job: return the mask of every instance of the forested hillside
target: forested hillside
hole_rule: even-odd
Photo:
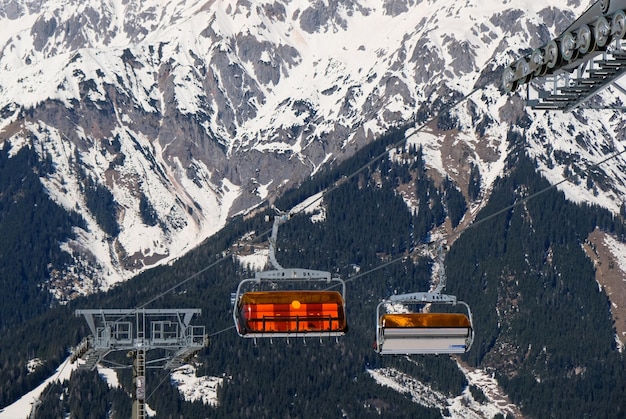
[[[475,321],[480,327],[472,349],[465,359],[472,364],[491,368],[513,400],[530,417],[546,417],[548,412],[553,417],[622,417],[626,412],[626,403],[622,396],[626,391],[626,373],[624,356],[616,350],[615,330],[609,311],[609,299],[596,283],[593,262],[585,255],[582,244],[596,227],[624,239],[624,223],[601,208],[587,205],[578,206],[566,201],[563,195],[537,176],[534,163],[520,153],[510,161],[511,174],[498,182],[488,204],[477,218],[475,227],[464,232],[452,248],[447,261],[449,280],[448,292],[461,294],[473,308]],[[526,201],[524,199],[542,191],[540,195]]]
[[[525,202],[523,198],[550,187],[535,171],[535,164],[519,150],[477,217],[473,227],[460,227],[461,215],[476,196],[478,178],[467,191],[458,189],[449,179],[436,183],[426,170],[419,147],[396,150],[402,158],[382,159],[343,181],[404,136],[401,129],[358,152],[352,159],[325,171],[276,202],[276,206],[285,211],[315,193],[337,186],[323,198],[324,221],[313,221],[310,214],[297,214],[281,227],[276,254],[282,266],[330,270],[346,280],[349,333],[341,339],[260,341],[257,345],[238,337],[233,329],[230,298],[239,281],[251,275],[229,254],[235,253],[249,232],[259,245],[270,227],[264,220],[269,208],[252,216],[236,218],[204,244],[172,265],[150,270],[106,293],[78,299],[65,306],[56,307],[0,335],[0,406],[4,406],[35,385],[87,332],[87,327],[73,315],[75,308],[126,308],[141,305],[213,264],[209,269],[151,303],[149,307],[201,307],[203,314],[197,321],[205,325],[213,343],[195,359],[199,374],[225,377],[217,408],[183,401],[164,371],[152,370],[147,379],[148,404],[161,417],[394,417],[419,418],[449,416],[448,409],[418,405],[407,395],[375,383],[366,370],[388,366],[409,374],[449,397],[459,396],[469,384],[453,358],[446,356],[381,357],[374,354],[375,310],[380,299],[396,293],[428,290],[433,260],[416,256],[401,258],[430,240],[430,232],[448,219],[463,232],[453,240],[446,262],[448,286],[446,291],[469,303],[475,315],[476,342],[462,361],[491,370],[528,417],[621,417],[625,412],[624,356],[616,350],[607,297],[595,282],[592,264],[581,250],[581,243],[596,226],[622,237],[624,225],[603,209],[572,204],[553,188]],[[80,417],[129,417],[130,373],[126,370],[119,375],[124,389],[109,389],[95,372],[75,372],[70,382],[48,388],[37,418]],[[409,187],[417,193],[417,211],[410,210],[398,190]],[[26,361],[34,356],[51,361],[34,374],[27,374]],[[485,400],[479,389],[471,388],[474,400]],[[395,263],[375,269],[397,258]],[[121,353],[119,362],[128,362]]]
[[[48,289],[50,279],[54,277],[56,271],[70,261],[70,255],[60,250],[58,244],[73,236],[72,226],[82,224],[80,217],[75,214],[69,214],[50,199],[38,178],[54,172],[53,164],[49,161],[40,162],[35,151],[27,147],[20,148],[16,154],[8,142],[0,151],[0,331],[3,331],[44,312],[53,302],[53,297]]]

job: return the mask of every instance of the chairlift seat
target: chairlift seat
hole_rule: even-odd
[[[462,313],[385,313],[378,318],[377,335],[375,350],[382,355],[440,354],[461,354],[468,351],[473,340],[473,328],[471,318]]]
[[[469,319],[464,313],[393,313],[380,316],[379,340],[377,351],[381,354],[431,354],[446,353],[450,354],[465,353],[468,347],[468,340],[472,334],[472,327]]]

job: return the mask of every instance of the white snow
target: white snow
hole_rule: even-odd
[[[119,388],[120,386],[119,380],[116,371],[113,369],[101,366],[98,366],[97,368],[99,375],[103,378],[110,388]]]
[[[307,214],[311,214],[311,221],[316,222],[324,221],[326,217],[326,213],[323,204],[323,196],[324,192],[320,192],[307,198],[299,204],[293,207],[290,213],[295,214],[303,212]]]
[[[617,263],[621,272],[626,272],[626,243],[620,242],[607,233],[604,237],[604,244],[610,249],[610,253]],[[626,282],[626,277],[623,281]]]
[[[506,63],[518,49],[527,47],[528,39],[504,32],[491,18],[512,7],[521,10],[534,25],[539,11],[556,6],[577,14],[585,7],[527,1],[513,3],[477,2],[450,4],[433,1],[411,5],[396,17],[385,13],[385,5],[377,0],[361,0],[354,12],[340,6],[335,22],[341,17],[346,25],[331,24],[312,34],[303,30],[297,19],[312,3],[299,0],[284,3],[286,20],[268,18],[262,13],[264,1],[257,2],[259,8],[234,1],[207,3],[199,0],[162,3],[151,0],[135,3],[113,0],[94,8],[110,19],[113,30],[83,26],[84,43],[71,51],[64,47],[68,39],[49,39],[45,50],[38,51],[29,29],[40,16],[27,13],[0,27],[0,45],[5,45],[0,63],[0,108],[10,104],[29,108],[54,98],[70,108],[80,96],[79,82],[93,80],[94,87],[89,93],[94,100],[105,98],[108,84],[130,95],[136,108],[149,114],[164,110],[167,105],[158,80],[161,62],[176,62],[170,71],[178,112],[211,116],[201,128],[221,135],[230,156],[239,150],[255,149],[264,152],[291,152],[314,173],[335,157],[330,152],[314,163],[305,153],[311,142],[333,131],[337,124],[360,127],[374,135],[386,132],[388,125],[379,115],[359,115],[367,102],[402,84],[411,98],[390,91],[381,111],[394,113],[399,120],[410,120],[426,98],[427,83],[420,81],[420,71],[394,66],[394,61],[412,53],[420,40],[449,63],[464,57],[451,55],[449,39],[462,40],[472,57],[474,69],[461,73],[428,68],[433,84],[443,80],[464,94],[470,91],[480,70],[491,61]],[[77,243],[65,243],[63,249],[87,247],[101,269],[97,281],[84,275],[80,294],[108,288],[152,266],[173,261],[224,226],[233,203],[242,191],[234,180],[212,181],[215,169],[198,160],[192,162],[201,184],[186,178],[186,166],[165,156],[166,143],[129,130],[130,114],[116,115],[119,125],[111,135],[119,135],[126,160],[119,172],[126,181],[107,182],[123,212],[121,232],[113,245],[87,214],[88,230],[78,233]],[[256,86],[264,96],[251,98],[259,112],[239,122],[233,139],[215,113],[208,112],[216,103],[200,82],[206,77],[197,66],[198,60],[209,62],[217,52],[224,53],[233,65],[240,66],[252,80],[256,77],[255,63],[246,60],[236,49],[236,37],[247,33],[274,46],[261,51],[260,62],[273,64],[274,47],[294,47],[298,52],[292,62],[282,62],[279,82]],[[59,171],[54,178],[43,180],[53,198],[66,208],[87,213],[72,164],[76,152],[100,182],[105,182],[110,163],[98,145],[79,151],[55,127],[42,124],[24,126],[36,139],[17,134],[9,139],[18,147],[32,141],[37,150],[52,155]],[[480,170],[485,191],[503,171],[508,124],[493,123],[482,138],[476,134],[467,105],[452,110],[463,130],[454,135],[455,145],[492,148],[495,158],[469,157]],[[575,150],[576,141],[556,134],[566,132],[575,119],[570,115],[550,116],[535,111],[530,133],[546,129],[553,149]],[[436,131],[408,131],[408,143],[423,145],[427,166],[445,175],[446,169],[440,150],[443,139]],[[623,198],[616,193],[592,190],[567,182],[559,186],[572,201],[591,201],[616,211]],[[494,117],[511,99],[492,85],[469,98],[480,112]],[[316,126],[312,133],[288,140],[277,134],[310,117],[309,112],[298,113],[290,107],[296,100],[310,105],[315,113]],[[41,13],[44,19],[72,19],[88,10],[89,2],[66,8],[64,1],[44,3]],[[142,181],[139,191],[145,194],[169,228],[143,225],[137,207],[137,180]],[[593,131],[606,133],[618,124],[607,114],[588,111]],[[593,150],[579,152],[592,163],[603,157],[602,150],[618,144],[616,138],[606,138]],[[256,193],[263,200],[283,184],[277,178],[258,185]],[[562,179],[562,167],[540,164],[540,169],[553,184]],[[139,63],[131,69],[121,56],[127,48]],[[507,38],[506,53],[493,51],[499,39]],[[530,155],[546,153],[540,144],[530,143]],[[614,163],[605,169],[620,179],[623,171]],[[211,69],[220,89],[225,88],[219,68]],[[76,134],[85,143],[93,142],[79,125]],[[124,266],[117,252],[138,262]],[[355,134],[350,132],[342,141],[348,148]],[[217,35],[216,41],[202,34],[209,29]],[[0,127],[7,127],[16,114],[0,122]],[[167,177],[154,176],[155,164]],[[138,144],[153,160],[133,149]],[[131,27],[140,28],[144,31],[130,34]],[[323,209],[315,220],[324,219]]]
[[[83,361],[79,359],[75,364],[71,364],[69,356],[56,370],[50,377],[45,380],[35,388],[21,397],[20,399],[5,407],[0,409],[0,419],[9,419],[28,418],[34,404],[42,395],[48,384],[68,380],[72,374]],[[120,384],[115,370],[102,366],[98,366],[98,373],[110,388],[119,388]],[[212,401],[211,389],[215,387],[205,383],[213,382],[213,378],[204,379],[199,376],[198,381],[200,386],[209,388],[200,392],[200,394],[206,394],[205,397]],[[155,416],[157,413],[146,404],[146,410],[149,416]],[[38,360],[33,360],[33,364],[37,364]],[[189,385],[190,380],[187,380],[185,385]],[[217,404],[217,396],[215,395],[215,401]]]
[[[27,369],[29,373],[31,373],[35,371],[36,369],[42,365],[43,365],[43,361],[42,360],[38,358],[36,358],[29,360],[27,363]]]
[[[604,239],[603,240],[604,244],[609,250],[612,260],[617,264],[617,268],[622,274],[626,272],[626,243],[620,242],[612,236],[608,234],[604,234]],[[618,336],[619,330],[615,336],[616,345],[618,352],[622,353],[624,350],[624,345],[622,342],[625,336]],[[619,308],[615,301],[611,301],[611,312]],[[609,298],[611,298],[611,293],[604,289],[602,285],[598,282],[599,291],[603,291],[603,290],[609,294]],[[626,278],[622,277],[622,286],[626,287]]]
[[[255,249],[253,253],[248,255],[237,255],[236,257],[240,264],[242,266],[248,269],[256,271],[260,271],[264,269],[267,265],[269,260],[269,249]]]
[[[492,418],[498,414],[508,415],[513,407],[493,400],[486,394],[489,401],[484,404],[478,403],[473,397],[469,389],[465,389],[461,395],[451,398],[433,389],[428,385],[423,383],[416,379],[393,368],[379,368],[366,370],[374,380],[381,385],[389,387],[400,393],[406,394],[414,402],[427,407],[438,408],[443,412],[448,411],[450,418],[470,419]],[[466,374],[470,383],[479,386],[484,385],[493,386],[495,382],[481,372]]]
[[[184,399],[190,401],[200,401],[205,404],[213,406],[217,406],[219,402],[217,395],[218,388],[223,384],[224,378],[219,377],[201,376],[196,376],[196,368],[190,365],[186,365],[172,372],[171,377],[172,381],[177,387]]]
[[[482,390],[486,397],[490,400],[490,404],[495,405],[496,408],[505,415],[510,415],[514,417],[519,416],[519,411],[518,407],[508,401],[508,396],[503,392],[494,376],[481,369],[476,369],[470,370],[463,367],[459,363],[459,368],[464,372],[470,384],[472,384]]]
[[[273,182],[274,181],[271,181],[264,185],[260,184],[257,188],[257,195],[263,200],[265,200],[266,199],[268,195],[268,191],[269,187]]]
[[[70,357],[68,357],[57,369],[54,374],[32,390],[10,405],[0,409],[0,419],[9,419],[28,418],[33,404],[40,396],[49,383],[60,382],[68,380],[72,372],[78,367],[77,363],[74,364],[70,363]]]

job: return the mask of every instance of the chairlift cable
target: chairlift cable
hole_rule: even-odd
[[[407,141],[406,136],[404,138],[389,146],[382,152],[372,158],[365,164],[349,175],[338,180],[329,188],[321,193],[319,197],[316,198],[302,208],[303,211],[308,208],[331,192],[338,188],[347,181],[350,180],[360,173],[372,166],[372,164],[381,159],[389,154],[389,150],[399,147]],[[459,99],[445,106],[441,109],[433,116],[428,119],[413,131],[416,133],[420,132],[446,112],[448,112],[469,98],[476,92],[483,89],[485,87],[475,87],[474,89]]]
[[[560,185],[575,178],[579,175],[574,173],[559,181],[544,188],[526,197],[479,220],[474,222],[459,230],[450,234],[450,238],[457,236],[471,228],[478,226],[489,220],[498,216],[518,206],[526,203],[530,200],[552,189],[556,188]],[[581,172],[583,173],[588,172],[625,153],[626,153],[626,148],[614,153],[602,160],[589,166]]]
[[[468,225],[457,231],[451,233],[449,237],[455,237],[472,228],[476,227],[493,218],[514,208],[527,202],[531,199],[536,197],[564,183],[573,179],[576,175],[572,174],[558,182],[547,187],[537,192],[498,211]],[[219,259],[172,286],[167,290],[159,294],[141,305],[136,308],[138,309],[143,308],[188,282],[232,256],[228,253]],[[401,261],[416,254],[417,250],[405,254],[365,271],[344,279],[345,283],[352,282],[381,269]],[[290,214],[294,215],[302,212],[323,197],[340,186],[345,181],[352,178],[372,164],[369,161],[354,172],[337,182],[327,190],[319,194],[322,195],[297,211]],[[477,88],[453,104],[441,110],[433,117],[418,127],[415,132],[421,131],[429,124],[443,113],[448,111],[459,104],[464,100],[477,91],[485,87]],[[582,171],[584,173],[602,165],[626,153],[626,149],[611,155],[600,161],[591,165]],[[256,243],[273,231],[269,229],[256,236],[251,243]],[[372,158],[375,162],[385,156],[389,151],[386,151]],[[231,326],[213,334],[215,335],[220,334],[235,327]],[[392,145],[396,147],[407,141],[406,138]],[[331,286],[326,289],[331,289],[335,286]]]
[[[170,375],[169,371],[168,371],[150,393],[144,400],[147,404],[148,401],[154,394],[160,386],[164,383],[166,379],[170,377]]]
[[[578,175],[573,174],[558,182],[532,194],[502,209],[460,229],[450,234],[448,237],[455,237],[470,229],[478,226],[489,220],[518,206],[524,204],[530,200],[572,179]],[[422,251],[421,247],[413,251],[404,254],[375,267],[345,279],[346,283],[351,282],[388,266],[399,262],[417,254]],[[626,149],[615,153],[599,162],[588,167],[581,172],[585,173],[625,153]]]
[[[523,204],[536,197],[572,179],[576,176],[573,174],[560,181],[530,195],[498,211],[468,225],[459,230],[451,233],[449,237],[455,237],[470,229],[478,226],[489,220],[518,206]],[[352,178],[367,168],[371,166],[372,162],[379,160],[389,153],[387,149],[386,151],[375,156],[372,159],[349,175],[336,182],[328,189],[322,192],[319,197],[294,212],[289,213],[294,215],[304,211],[320,199],[339,187],[344,182]],[[141,305],[136,308],[138,309],[143,308],[188,282],[232,256],[229,252],[219,259],[172,286],[168,290],[164,291]],[[368,270],[347,278],[343,281],[346,283],[354,281],[381,269],[401,261],[416,254],[418,250],[414,250],[413,252],[407,253]],[[485,88],[476,88],[462,98],[456,101],[452,104],[442,109],[433,117],[415,129],[415,133],[421,131],[439,116],[453,108],[467,99],[475,92]],[[626,149],[613,154],[598,162],[591,165],[582,171],[584,173],[602,165],[626,153]],[[273,231],[269,229],[260,234],[252,240],[252,243],[256,243]],[[209,336],[214,336],[235,328],[234,325],[223,329]],[[406,142],[406,138],[392,145],[397,147]],[[331,289],[336,286],[332,285],[326,289]]]
[[[498,211],[472,223],[455,232],[451,233],[450,237],[458,236],[470,229],[478,226],[489,220],[518,206],[524,204],[530,200],[564,183],[573,179],[578,174],[573,174],[565,178],[510,205]],[[196,278],[203,273],[229,258],[232,254],[228,253],[221,258],[203,268],[142,304],[136,307],[137,310],[144,308],[155,301],[173,291],[179,287]],[[358,274],[345,279],[344,282],[351,282],[364,276],[414,255],[418,250],[408,253],[384,263],[369,270]],[[615,153],[604,159],[591,165],[582,171],[584,173],[596,168],[621,155],[626,153],[626,149]],[[258,235],[252,242],[256,242],[267,235],[271,233],[272,229],[268,230]],[[375,157],[380,158],[380,155]]]
[[[303,212],[324,197],[357,175],[388,154],[390,149],[398,147],[407,141],[406,137],[388,147],[384,152],[373,157],[366,163],[350,174],[338,180],[329,188],[320,193],[318,197],[288,214],[293,215]],[[455,232],[451,233],[450,237],[454,237],[459,235],[472,227],[476,227],[489,220],[553,188],[572,179],[575,175],[571,175],[554,184],[547,187],[486,217],[472,223]],[[136,311],[144,308],[155,301],[194,279],[232,256],[228,251],[222,257],[175,284],[144,303],[136,307]],[[476,87],[467,94],[441,109],[433,116],[414,129],[415,133],[420,132],[442,115],[465,101],[477,91],[485,89],[487,85]],[[398,262],[416,254],[417,249],[412,252],[408,253],[365,271],[344,280],[345,283],[354,281],[374,272]],[[583,173],[601,165],[625,153],[626,149],[610,156],[588,167]],[[268,229],[255,237],[251,243],[255,243],[271,233],[273,229]],[[231,325],[208,336],[215,336],[235,328]],[[262,205],[267,199],[260,201]],[[301,203],[293,208],[298,207]]]
[[[55,378],[48,383],[46,390],[43,394],[38,397],[35,397],[33,404],[33,408],[35,412],[38,408],[38,404],[39,404],[44,400],[46,399],[52,389],[52,385],[51,384],[59,380],[60,375],[68,364],[70,357],[68,357],[63,363],[61,367],[55,376]],[[31,417],[30,415],[29,418]]]
[[[322,192],[320,196],[300,208],[296,211],[291,211],[287,213],[293,215],[301,213],[318,201],[320,199],[326,196],[331,192],[338,188],[345,182],[353,178],[374,163],[389,153],[389,147],[385,151],[373,157],[372,159],[349,175],[337,181],[328,189]],[[196,272],[142,304],[136,307],[137,310],[144,308],[150,304],[192,280],[196,278],[201,274],[212,268],[232,256],[229,252],[219,259]],[[424,122],[414,130],[420,132],[439,117],[457,106],[467,99],[476,92],[485,88],[486,86],[481,87],[476,87],[470,92],[448,105],[439,110],[436,114]],[[257,235],[251,242],[255,243],[272,232],[271,228]],[[404,144],[407,139],[404,138],[390,146],[394,148]],[[303,203],[300,203],[293,207],[296,208]],[[261,203],[268,201],[265,198]]]

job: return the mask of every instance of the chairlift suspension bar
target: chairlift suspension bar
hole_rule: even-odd
[[[434,293],[438,294],[442,292],[446,285],[446,276],[444,260],[444,244],[440,243],[438,247],[438,257],[439,277],[439,281],[434,291]]]
[[[420,303],[430,303],[453,304],[453,305],[457,304],[457,297],[452,295],[442,294],[434,292],[415,292],[417,293],[412,293],[396,295],[393,295],[388,298],[388,302],[401,303],[409,303],[413,304]]]

